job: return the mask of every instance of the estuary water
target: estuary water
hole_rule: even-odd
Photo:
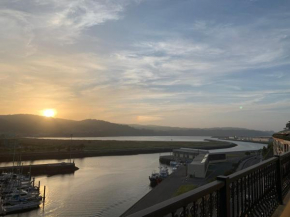
[[[54,217],[58,216],[69,217],[94,216],[107,217],[118,217],[143,196],[151,190],[148,177],[154,170],[158,171],[159,163],[159,154],[144,154],[142,155],[121,156],[99,157],[93,157],[74,160],[76,165],[79,169],[74,174],[36,177],[36,183],[41,180],[41,186],[46,186],[46,198],[44,206],[41,206],[40,209],[20,214],[8,215],[12,217],[22,217],[43,216]],[[32,162],[35,164],[60,162],[64,161],[50,160],[39,160]],[[23,162],[28,164],[30,162]]]
[[[44,176],[36,177],[36,183],[41,180],[41,186],[46,186],[47,191],[45,204],[41,205],[40,209],[20,214],[8,215],[12,217],[25,217],[44,216],[53,217],[57,216],[72,217],[88,216],[115,217],[119,216],[151,190],[148,177],[153,170],[158,171],[160,154],[140,154],[142,155],[119,156],[93,157],[73,160],[80,169],[73,174],[63,175],[57,175],[49,177]],[[222,150],[211,150],[214,151],[226,151],[249,150],[261,149],[265,145],[254,143],[232,141],[239,145],[233,148]],[[61,162],[66,160],[39,160],[31,162],[22,162],[25,164],[36,164]],[[211,137],[192,137],[191,140],[184,140],[189,138],[178,138],[176,136],[174,141],[201,141],[199,139],[207,139]],[[150,141],[155,141],[154,139],[160,139],[158,141],[169,141],[154,137]],[[4,166],[8,163],[1,163],[0,166]],[[170,153],[163,153],[160,155],[167,155]],[[142,136],[140,140],[145,141]],[[125,137],[119,140],[126,140]],[[162,139],[168,139],[167,137]]]
[[[71,140],[69,139],[76,140],[107,140],[126,141],[203,141],[206,139],[213,139],[209,136],[124,136],[120,137],[71,137],[35,137],[33,138],[44,139],[48,139],[67,140]]]

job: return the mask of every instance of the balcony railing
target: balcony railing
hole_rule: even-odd
[[[155,205],[146,209],[140,211],[129,216],[130,217],[160,217],[164,216],[181,217],[234,217],[255,216],[270,217],[278,206],[283,203],[283,199],[290,189],[290,152],[280,156],[276,156],[246,169],[227,176],[218,176],[217,180],[186,193]]]

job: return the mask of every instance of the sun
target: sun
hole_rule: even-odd
[[[44,115],[42,116],[49,117],[54,117],[56,115],[56,111],[53,109],[46,109],[44,110],[43,110],[42,114]]]

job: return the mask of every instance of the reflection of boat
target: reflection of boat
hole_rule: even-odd
[[[154,187],[158,184],[169,175],[167,167],[163,168],[165,167],[160,167],[160,171],[159,173],[153,172],[149,178],[150,182],[150,186]]]

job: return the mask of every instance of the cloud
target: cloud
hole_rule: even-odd
[[[252,8],[235,7],[235,11],[223,11],[214,2],[210,8],[207,1],[194,2],[184,0],[177,3],[164,1],[106,0],[35,0],[19,1],[2,0],[0,4],[0,24],[1,28],[0,41],[0,112],[15,111],[31,111],[30,107],[37,111],[47,107],[59,107],[59,114],[66,118],[95,118],[118,122],[145,122],[185,126],[219,124],[218,118],[231,112],[231,118],[243,121],[246,114],[280,111],[285,114],[290,105],[286,102],[289,98],[289,71],[290,41],[289,14],[277,6],[273,9],[265,6],[265,13],[259,11],[251,14],[251,10],[258,9],[260,3],[251,4]],[[203,12],[202,8],[208,8],[207,14]],[[171,14],[178,14],[173,19]],[[245,108],[240,111],[240,104]],[[248,3],[240,2],[241,6]],[[193,123],[190,119],[198,121]]]
[[[118,1],[112,0],[102,0],[98,1],[94,0],[64,0],[60,1],[56,0],[49,0],[45,1],[37,0],[28,0],[26,5],[21,9],[16,5],[21,4],[20,1],[4,1],[0,3],[4,7],[0,11],[0,19],[4,20],[13,18],[15,21],[14,25],[20,30],[25,29],[31,34],[37,34],[37,41],[46,41],[57,40],[67,44],[74,43],[85,30],[94,26],[103,24],[106,22],[120,19],[126,7],[131,3],[138,3],[138,1],[130,0],[122,0]],[[4,25],[1,27],[8,28],[12,27],[8,22],[8,25]],[[36,10],[31,11],[30,8],[35,8]],[[16,33],[12,35],[17,35]]]

